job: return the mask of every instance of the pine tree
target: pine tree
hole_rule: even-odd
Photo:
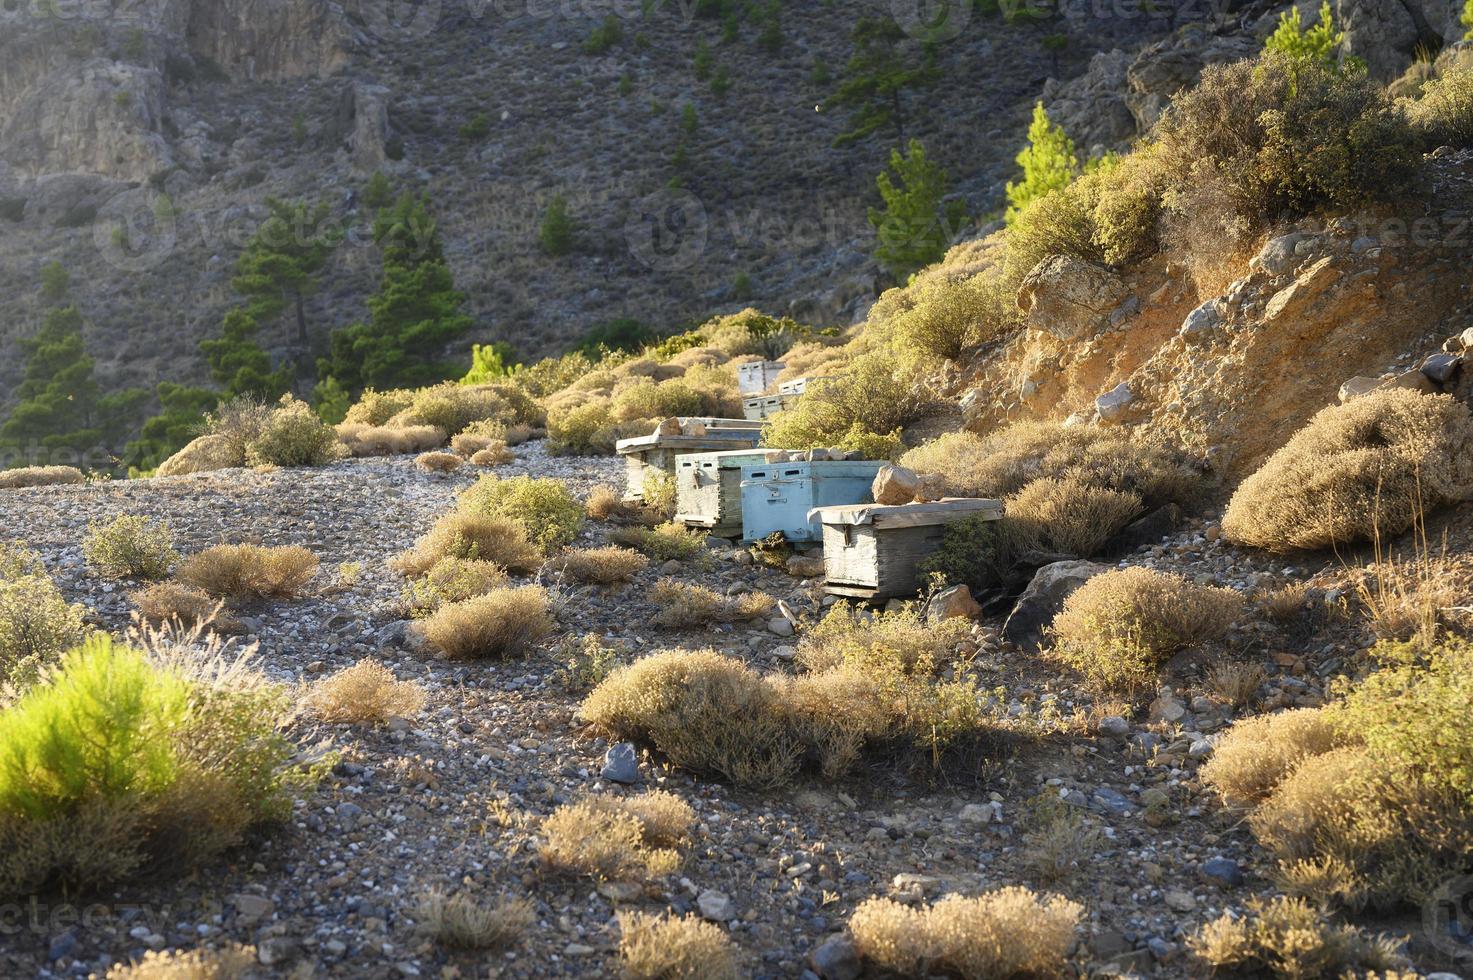
[[[852,34],[854,50],[839,86],[821,108],[825,110],[841,106],[850,110],[847,130],[834,139],[834,146],[844,146],[866,138],[881,129],[894,127],[896,147],[905,145],[903,95],[907,90],[926,88],[935,84],[940,76],[932,45],[923,46],[920,57],[908,53],[903,44],[907,37],[893,18],[860,18]]]
[[[50,309],[36,334],[19,342],[26,364],[16,394],[19,400],[0,430],[0,444],[7,459],[18,464],[75,461],[94,467],[106,466],[105,454],[111,454],[148,394],[140,389],[125,389],[104,397],[94,375],[94,359],[85,352],[81,314],[72,306]]]
[[[543,214],[539,229],[539,238],[543,251],[549,255],[560,256],[568,254],[573,248],[575,233],[574,222],[569,214],[565,198],[561,195],[557,195],[552,198]]]
[[[244,307],[229,311],[222,320],[222,332],[220,338],[204,340],[199,345],[209,364],[212,378],[230,396],[247,395],[264,402],[273,402],[292,388],[294,367],[285,363],[275,370],[271,369],[269,356],[256,340],[259,330],[256,318],[249,309]]]
[[[1079,162],[1073,142],[1062,129],[1052,123],[1040,101],[1035,106],[1028,134],[1029,144],[1015,158],[1023,171],[1022,180],[1007,183],[1006,190],[1010,205],[1005,216],[1010,223],[1029,203],[1053,191],[1065,188],[1079,172]]]
[[[308,346],[309,333],[304,300],[315,289],[318,275],[341,240],[341,233],[323,226],[329,210],[324,203],[312,207],[300,202],[295,203],[267,198],[269,214],[249,241],[237,262],[232,288],[247,300],[250,314],[259,324],[268,325],[289,309],[294,313],[298,345]]]
[[[425,385],[443,380],[456,372],[455,366],[441,359],[447,345],[465,334],[473,321],[463,310],[464,297],[454,289],[453,279],[442,252],[436,224],[430,214],[428,197],[406,193],[376,217],[372,233],[383,254],[383,274],[379,291],[368,299],[369,320],[336,330],[331,336],[329,356],[318,361],[319,376],[355,393],[368,386],[387,388]]]
[[[1314,62],[1333,70],[1353,67],[1359,63],[1359,59],[1348,59],[1343,67],[1339,53],[1344,40],[1344,33],[1335,30],[1332,14],[1328,0],[1322,0],[1317,23],[1307,30],[1303,30],[1301,14],[1297,7],[1291,7],[1282,13],[1276,31],[1265,41],[1265,50],[1284,54],[1298,61]]]
[[[381,171],[375,171],[366,184],[361,198],[366,206],[376,209],[386,207],[393,203],[393,195],[392,186],[387,176]]]
[[[41,290],[42,298],[48,302],[59,303],[67,297],[69,291],[70,281],[69,273],[60,261],[54,260],[42,267],[41,274],[42,285]]]
[[[897,149],[891,151],[889,167],[899,179],[898,186],[887,171],[880,174],[875,181],[886,208],[869,210],[868,219],[877,234],[876,260],[896,281],[905,281],[912,273],[942,257],[963,217],[961,201],[944,204],[947,180],[946,170],[928,160],[920,140],[911,139],[906,156]]]

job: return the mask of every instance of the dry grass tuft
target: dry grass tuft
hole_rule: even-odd
[[[448,894],[439,889],[432,889],[420,896],[415,913],[420,930],[440,945],[456,949],[475,950],[503,949],[517,944],[536,921],[532,903],[522,898],[503,898],[490,905],[485,905],[463,892]]]
[[[1315,549],[1397,535],[1413,527],[1424,509],[1473,498],[1473,414],[1451,396],[1431,396],[1403,389],[1391,389],[1372,393],[1320,411],[1234,493],[1222,521],[1224,534],[1234,543],[1281,552],[1297,549]]]
[[[541,567],[542,555],[529,538],[525,526],[512,518],[459,511],[454,511],[441,516],[430,531],[420,538],[413,549],[402,554],[394,560],[393,567],[405,575],[414,576],[424,575],[438,562],[447,558],[490,561],[514,573],[529,573]]]
[[[144,620],[155,625],[176,619],[185,625],[207,624],[212,623],[222,629],[232,629],[235,623],[222,614],[223,604],[220,600],[199,589],[173,582],[159,582],[132,593],[129,597]]]
[[[213,595],[230,599],[271,598],[288,598],[300,595],[318,568],[318,559],[311,551],[299,546],[216,545],[188,557],[181,562],[177,571],[179,581]]]
[[[635,880],[672,874],[680,865],[680,854],[674,847],[688,842],[689,831],[696,818],[689,806],[669,792],[657,791],[638,797],[592,797],[558,808],[542,822],[544,841],[539,854],[549,868],[611,880]]]
[[[913,908],[885,898],[870,898],[854,910],[848,928],[863,959],[901,976],[924,976],[938,973],[970,980],[989,980],[996,977],[1054,977],[1064,975],[1066,958],[1084,911],[1081,906],[1060,896],[1041,897],[1024,887],[1007,887],[975,897],[947,896],[927,908]]]
[[[1303,614],[1311,593],[1310,585],[1305,582],[1292,582],[1278,588],[1267,591],[1257,597],[1257,604],[1267,618],[1273,622],[1280,624],[1291,623]]]
[[[231,944],[218,950],[200,949],[184,951],[147,951],[141,959],[125,964],[116,964],[107,971],[106,980],[237,980],[258,974],[256,947]]]
[[[1101,686],[1115,688],[1141,686],[1153,682],[1158,666],[1175,653],[1221,636],[1242,611],[1243,599],[1230,589],[1198,585],[1183,577],[1134,566],[1097,575],[1069,596],[1050,628],[1054,655]]]
[[[1248,663],[1223,662],[1216,665],[1209,671],[1206,681],[1206,687],[1217,699],[1238,709],[1247,706],[1256,698],[1258,691],[1266,678],[1266,672],[1260,664]]]
[[[493,562],[476,559],[449,557],[439,559],[423,576],[407,583],[403,594],[411,615],[422,615],[432,611],[447,603],[462,602],[507,585],[510,580],[505,570]]]
[[[619,913],[621,970],[625,980],[738,980],[742,976],[737,949],[722,929],[692,914],[679,918],[669,915],[659,916],[635,912]]]
[[[648,567],[650,561],[648,557],[634,550],[615,546],[567,550],[552,559],[549,566],[579,582],[606,585],[628,582]]]
[[[1330,717],[1318,708],[1302,708],[1244,719],[1235,723],[1220,741],[1211,758],[1201,769],[1202,781],[1216,788],[1226,803],[1236,806],[1250,805],[1261,801],[1304,760],[1321,755],[1345,743],[1345,738],[1336,729]]]
[[[580,710],[581,716],[595,726],[618,737],[652,743],[675,764],[694,771],[718,774],[740,785],[758,788],[782,785],[797,771],[802,751],[790,728],[787,705],[777,690],[740,661],[709,651],[670,651],[653,654],[615,671],[587,697]]]
[[[619,491],[614,487],[600,484],[591,490],[585,504],[586,513],[590,519],[598,521],[608,521],[628,518],[637,514],[640,508],[633,503],[625,501]]]
[[[635,526],[615,529],[608,537],[616,544],[632,548],[659,562],[674,560],[687,560],[703,553],[705,549],[705,535],[672,521],[652,527]]]
[[[1060,478],[1042,478],[1029,483],[1007,502],[1007,517],[1024,533],[1036,538],[1043,547],[1055,553],[1085,557],[1097,555],[1112,538],[1144,511],[1139,494],[1092,484],[1084,474],[1072,473]]]
[[[463,458],[456,453],[439,451],[421,453],[415,460],[416,468],[428,473],[448,474],[460,468],[464,462]]]
[[[691,628],[717,623],[739,622],[766,615],[775,607],[775,599],[763,593],[744,593],[734,596],[723,596],[706,587],[669,578],[661,578],[656,584],[651,598],[660,609],[653,621],[659,625],[671,628]]]
[[[508,464],[515,460],[515,454],[510,451],[503,442],[494,441],[488,446],[477,451],[471,455],[469,461],[473,465],[486,468]]]
[[[416,453],[432,450],[444,445],[446,441],[446,435],[443,429],[428,425],[402,426],[365,425],[359,423],[345,422],[336,427],[339,438],[353,457],[375,457]]]
[[[1370,937],[1353,926],[1333,924],[1300,898],[1279,897],[1268,900],[1250,899],[1248,918],[1239,919],[1227,914],[1203,926],[1187,940],[1190,951],[1212,970],[1264,971],[1273,976],[1295,980],[1299,978],[1362,975],[1367,971],[1397,970],[1406,965],[1398,950],[1399,943],[1387,937]]]
[[[0,489],[20,489],[52,485],[67,485],[84,483],[86,479],[83,473],[77,468],[68,466],[34,466],[0,471]]]
[[[365,660],[313,683],[305,702],[324,721],[329,723],[384,724],[392,717],[410,718],[418,714],[425,705],[427,694],[422,686],[412,681],[398,681],[391,670],[374,661]]]
[[[499,588],[472,599],[443,605],[420,624],[424,637],[450,657],[463,658],[507,657],[523,653],[550,632],[553,626],[547,591],[537,586],[524,586],[517,588]]]

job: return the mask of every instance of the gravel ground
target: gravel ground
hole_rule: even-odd
[[[1190,655],[1168,665],[1165,687],[1130,704],[1097,702],[1049,663],[998,643],[996,618],[974,625],[977,665],[1010,731],[1005,749],[934,772],[884,760],[839,783],[807,782],[781,793],[755,794],[696,778],[642,755],[643,787],[663,786],[688,800],[700,824],[680,872],[632,890],[549,874],[536,862],[537,819],[586,793],[629,793],[599,775],[608,745],[575,720],[580,695],[564,689],[553,652],[560,636],[599,633],[634,648],[717,647],[771,670],[787,669],[795,642],[778,623],[673,632],[652,627],[647,591],[665,573],[727,591],[762,590],[810,616],[824,603],[817,584],[751,563],[744,552],[725,548],[674,567],[652,567],[620,591],[570,591],[557,636],[526,661],[448,662],[407,643],[397,600],[403,580],[386,567],[475,479],[471,472],[431,477],[399,458],[349,461],[315,470],[247,471],[3,493],[0,533],[38,549],[67,597],[86,603],[97,624],[118,630],[128,623],[126,588],[91,575],[78,546],[88,522],[130,512],[167,519],[184,553],[224,540],[305,545],[321,556],[328,581],[337,563],[360,562],[363,572],[350,587],[238,611],[268,674],[295,685],[371,657],[430,691],[423,714],[376,729],[299,720],[295,737],[341,753],[334,771],[283,827],[192,876],[74,899],[52,896],[0,909],[0,971],[5,976],[85,976],[153,949],[249,942],[273,975],[595,977],[616,973],[615,909],[698,911],[725,924],[755,977],[802,977],[812,953],[864,898],[887,894],[911,901],[1019,882],[1060,892],[1084,904],[1089,914],[1073,959],[1079,971],[1191,976],[1182,936],[1198,924],[1271,889],[1247,831],[1201,789],[1195,771],[1234,712],[1202,684],[1208,662]],[[1229,637],[1229,655],[1262,663],[1268,672],[1253,709],[1320,702],[1328,678],[1347,668],[1368,641],[1360,628],[1321,612],[1285,628],[1254,621]],[[1313,579],[1312,608],[1324,609],[1350,586],[1342,564],[1269,561],[1219,543],[1209,516],[1126,559],[1249,590],[1292,579]],[[415,899],[435,885],[483,896],[524,895],[535,903],[536,922],[512,952],[454,953],[435,946],[416,928]],[[498,472],[557,476],[577,494],[622,479],[619,460],[549,457],[534,443]],[[1027,841],[1036,796],[1061,796],[1081,817],[1056,869],[1040,868]],[[582,543],[602,542],[610,527],[591,523]]]

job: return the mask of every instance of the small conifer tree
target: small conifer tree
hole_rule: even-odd
[[[963,216],[960,202],[944,203],[947,181],[946,170],[929,160],[920,141],[911,139],[906,155],[892,149],[889,166],[898,179],[898,184],[887,171],[877,176],[877,187],[885,205],[883,209],[870,208],[867,218],[876,231],[877,244],[874,256],[885,271],[898,281],[905,281],[913,272],[942,258]]]
[[[1009,205],[1006,215],[1008,222],[1013,221],[1029,203],[1051,192],[1065,188],[1079,172],[1079,162],[1073,142],[1061,128],[1052,123],[1042,103],[1038,102],[1035,106],[1028,134],[1028,145],[1017,155],[1016,161],[1023,169],[1021,180],[1007,183],[1006,189]]]

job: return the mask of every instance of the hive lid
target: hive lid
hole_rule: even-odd
[[[946,523],[968,517],[981,516],[996,520],[1003,515],[1004,506],[1002,500],[982,498],[947,498],[936,502],[898,505],[865,504],[837,505],[815,508],[806,514],[810,521],[816,518],[825,525],[870,525],[889,528],[932,525]]]

